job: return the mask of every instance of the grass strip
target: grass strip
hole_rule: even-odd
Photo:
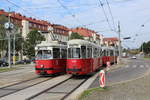
[[[5,72],[12,71],[13,70],[17,70],[19,68],[11,67],[12,68],[4,67],[0,67],[0,73]]]
[[[80,95],[78,100],[83,100],[89,95],[93,92],[96,91],[102,91],[107,90],[106,86],[105,88],[97,87],[98,88],[93,88],[86,90],[82,93],[80,94],[82,95]]]
[[[150,60],[150,57],[144,57],[144,59],[149,60]]]

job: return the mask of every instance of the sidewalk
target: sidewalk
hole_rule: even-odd
[[[8,85],[19,82],[25,80],[38,76],[34,73],[34,65],[30,64],[25,64],[27,65],[21,65],[13,66],[11,67],[15,69],[8,71],[4,72],[0,72],[0,87],[2,87],[6,85]]]
[[[92,90],[92,92],[89,92],[88,95],[86,93],[83,99],[82,97],[82,100],[150,100],[150,93],[149,95],[150,87],[150,68],[146,71],[146,73],[145,74],[138,78],[124,82],[112,85],[109,85],[105,90],[100,88],[99,89],[98,77],[89,88],[93,88],[98,87],[95,89],[91,89],[88,91]],[[150,66],[150,64],[148,65]],[[81,100],[81,98],[79,99]]]
[[[83,99],[86,100],[150,100],[150,92],[149,94],[150,88],[150,70],[148,74],[147,72],[147,75],[139,79],[133,80],[135,81],[130,81],[126,83],[118,84],[111,86],[107,87],[109,88],[105,90],[98,90],[94,91],[89,95],[88,95]]]

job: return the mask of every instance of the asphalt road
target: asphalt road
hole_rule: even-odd
[[[25,65],[17,65],[18,68],[22,68],[20,69],[7,72],[0,73],[0,87],[3,87],[3,85],[14,84],[12,83],[18,82],[29,79],[34,77],[38,77],[37,76],[34,72],[34,65],[32,64],[29,64]]]
[[[111,71],[106,73],[106,86],[107,86],[118,83],[123,82],[130,80],[132,80],[142,76],[143,75],[150,69],[150,62],[149,60],[145,60],[138,58],[140,59],[127,59],[129,60],[127,65],[126,65],[122,67]],[[92,88],[99,87],[99,76],[98,76],[93,83],[89,88]]]

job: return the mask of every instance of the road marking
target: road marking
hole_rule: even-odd
[[[130,65],[126,65],[125,68],[128,68],[129,66]]]
[[[137,66],[138,65],[133,65],[133,68],[136,68]]]
[[[145,65],[146,68],[149,68],[149,65]]]
[[[141,65],[138,67],[143,68],[144,68],[144,65]]]

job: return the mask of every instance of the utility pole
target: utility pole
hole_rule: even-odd
[[[14,50],[13,55],[13,64],[17,63],[16,62],[16,56],[15,53],[16,55],[15,46],[15,39],[16,41],[15,37],[16,39],[15,33],[14,31],[13,45],[13,52]]]
[[[8,56],[9,68],[11,68],[11,53],[10,48],[11,50],[10,41],[11,43],[10,36],[11,30],[9,28],[8,33],[9,31],[8,36]],[[11,14],[10,16],[10,9],[9,7],[9,12],[8,19],[9,27],[11,22],[10,18]]]
[[[121,39],[120,35],[121,31],[120,26],[120,22],[118,20],[118,32],[119,44],[118,51],[119,49],[119,59],[118,59],[120,63],[121,55]]]

